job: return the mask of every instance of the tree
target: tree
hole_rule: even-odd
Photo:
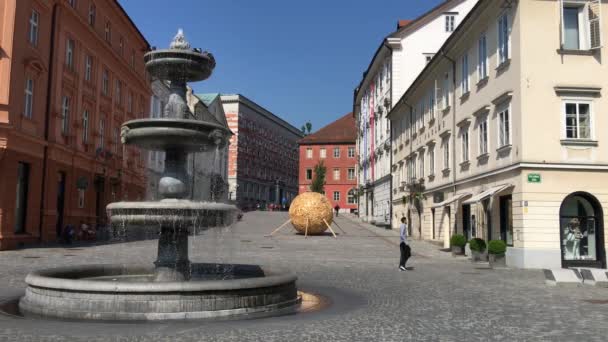
[[[324,161],[319,161],[319,162],[314,168],[314,175],[311,186],[311,191],[319,193],[322,193],[324,190],[326,170],[326,168],[323,162]]]
[[[308,122],[304,125],[306,126],[307,134],[310,134],[312,129],[312,124],[309,122]]]
[[[304,124],[301,128],[301,132],[304,134],[306,134],[306,127]]]

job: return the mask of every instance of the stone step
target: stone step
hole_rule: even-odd
[[[581,286],[584,280],[578,270],[568,269],[544,269],[545,281],[547,285],[554,286]]]
[[[579,272],[583,279],[583,284],[585,285],[601,287],[608,287],[608,270],[604,269],[592,268],[575,268]]]

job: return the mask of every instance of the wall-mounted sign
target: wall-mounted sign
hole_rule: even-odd
[[[541,181],[541,175],[537,173],[531,173],[527,175],[528,181],[530,183],[540,183]]]

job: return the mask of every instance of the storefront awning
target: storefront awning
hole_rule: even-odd
[[[481,201],[491,197],[498,193],[507,189],[508,188],[512,187],[512,185],[510,184],[505,184],[497,186],[496,186],[486,190],[472,197],[464,202],[462,203],[465,204],[473,204]]]
[[[460,193],[462,194],[458,194],[450,198],[439,203],[436,203],[431,206],[431,208],[436,208],[445,206],[457,201],[458,201],[466,197],[471,196],[471,194],[469,193]]]

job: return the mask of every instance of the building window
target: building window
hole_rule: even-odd
[[[444,161],[444,169],[447,170],[450,168],[450,141],[448,137],[444,142]]]
[[[485,33],[479,38],[478,45],[478,76],[480,81],[488,77],[487,54],[487,41]]]
[[[21,234],[26,232],[26,225],[27,211],[29,188],[30,164],[22,162],[18,162],[17,179],[15,215],[15,220],[14,233]]]
[[[420,178],[424,178],[424,170],[425,172],[424,163],[424,153],[421,152],[419,158],[419,173],[418,177]]]
[[[355,169],[353,168],[349,168],[348,171],[348,180],[354,180],[355,178]]]
[[[62,112],[61,133],[66,136],[69,130],[69,126],[70,104],[70,97],[66,96],[63,96],[62,101]]]
[[[106,21],[105,28],[105,38],[106,42],[110,43],[111,45],[111,23],[108,21]]]
[[[90,55],[86,55],[85,58],[85,80],[87,81],[91,81],[92,75],[92,58]]]
[[[33,46],[37,46],[38,41],[39,29],[39,21],[40,17],[39,12],[35,11],[37,10],[32,10],[29,21],[29,32],[28,39],[29,43],[33,45]]]
[[[357,199],[355,189],[351,189],[350,191],[349,189],[347,200],[348,202],[346,203],[351,204],[355,204],[357,203]]]
[[[464,129],[461,136],[462,148],[462,162],[468,162],[469,160],[469,132],[467,127],[466,129]]]
[[[132,92],[129,91],[128,96],[128,112],[131,113],[133,112],[133,96]]]
[[[574,101],[564,102],[565,126],[565,137],[568,139],[592,139],[591,122],[591,111],[590,102]]]
[[[601,47],[600,8],[600,0],[575,1],[561,0],[562,7],[562,26],[561,43],[562,49],[573,50],[579,50],[596,49]]]
[[[509,105],[506,108],[498,113],[499,123],[499,147],[510,145],[510,120]]]
[[[83,144],[87,144],[89,139],[89,111],[85,109],[83,113],[82,123],[83,127],[83,134],[82,138]]]
[[[107,69],[104,69],[102,73],[102,91],[103,95],[107,96],[109,93],[109,73]]]
[[[312,169],[306,169],[306,180],[312,180],[312,173],[313,173]]]
[[[334,147],[333,152],[333,157],[336,158],[340,158],[340,148],[338,147]]]
[[[468,54],[464,54],[462,57],[461,62],[461,90],[463,95],[469,92],[470,89],[469,84],[469,69]]]
[[[506,62],[509,58],[510,53],[509,48],[509,33],[510,29],[509,25],[508,14],[504,13],[499,17],[498,26],[498,64],[500,65]]]
[[[119,37],[119,51],[121,56],[124,56],[124,39],[121,35],[121,37]]]
[[[483,155],[488,153],[488,124],[487,117],[485,117],[479,124],[479,151],[480,155]]]
[[[451,14],[449,14],[445,16],[445,31],[448,32],[453,32],[455,29],[455,15]]]
[[[450,84],[449,73],[445,73],[444,77],[443,88],[443,95],[444,109],[450,107]]]
[[[333,194],[333,200],[336,201],[340,201],[340,192],[338,191],[334,191]]]
[[[434,147],[431,147],[429,151],[429,175],[432,176],[435,174],[435,154]]]
[[[410,175],[411,178],[409,179],[413,180],[417,178],[417,174],[416,159],[417,158],[413,157],[412,158],[410,161],[411,174]]]
[[[326,158],[326,148],[320,148],[320,158],[322,159]]]
[[[435,91],[433,90],[432,89],[429,95],[429,120],[433,120],[435,117]]]
[[[308,159],[312,159],[313,157],[313,149],[311,148],[307,148],[306,151],[306,158]]]
[[[333,171],[333,179],[336,180],[340,180],[340,169],[338,168],[334,168]]]
[[[115,96],[116,96],[115,100],[117,104],[122,105],[122,83],[121,81],[117,79],[115,82],[116,84],[116,92]]]
[[[88,22],[90,26],[94,26],[95,25],[96,17],[96,8],[95,4],[91,3],[89,6],[88,18]]]
[[[355,156],[355,147],[351,146],[352,147],[348,147],[348,158],[354,158]]]
[[[74,63],[74,57],[73,59],[74,51],[74,41],[71,39],[67,39],[66,44],[66,54],[65,59],[66,57],[66,65],[67,65],[69,69],[73,69]]]
[[[105,121],[104,119],[100,119],[99,124],[99,138],[100,136],[99,143],[99,148],[103,149],[105,146]]]
[[[83,189],[78,189],[78,208],[82,209],[83,207],[84,209],[85,201],[85,190]]]
[[[33,110],[34,88],[34,80],[30,77],[29,76],[26,80],[25,85],[25,99],[24,116],[27,118],[31,119],[33,116]]]

